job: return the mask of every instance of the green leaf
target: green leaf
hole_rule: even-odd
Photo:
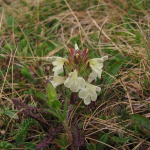
[[[61,134],[61,140],[64,144],[64,145],[66,148],[69,144],[69,140],[67,140],[67,138],[68,136],[64,134]]]
[[[105,134],[101,136],[99,140],[100,141],[104,143],[108,143],[109,142],[109,138],[108,134]],[[98,143],[97,148],[97,150],[101,150],[103,148],[104,144],[100,143]]]
[[[24,145],[28,150],[35,150],[36,148],[36,144],[28,142],[25,142]]]
[[[121,131],[119,134],[119,137],[122,141],[123,139],[123,133]]]
[[[27,46],[23,48],[21,55],[24,57],[26,57],[28,52],[27,53],[28,47]]]
[[[36,32],[37,35],[33,36],[36,38],[34,39],[40,39],[40,36],[39,36],[42,30],[40,25],[39,27],[38,25]]]
[[[114,81],[114,78],[112,77],[110,77],[116,75],[119,69],[122,65],[123,64],[123,61],[119,61],[114,63],[114,64],[113,64],[108,68],[107,73],[108,73],[105,77],[105,79],[108,79],[106,80],[106,84],[111,84]],[[107,75],[110,74],[110,75]],[[111,76],[110,75],[111,75]]]
[[[22,39],[20,43],[20,45],[22,49],[27,46],[27,40],[26,39]]]
[[[46,79],[46,89],[48,97],[48,101],[47,101],[49,105],[51,105],[50,102],[56,99],[57,99],[57,94],[54,88],[48,79],[47,81]]]
[[[122,143],[122,140],[119,138],[115,136],[111,138],[117,143]]]
[[[10,137],[11,136],[18,134],[19,130],[20,129],[16,130],[15,130],[10,133]]]
[[[29,6],[27,2],[23,0],[20,0],[20,3],[25,6]]]
[[[0,143],[0,147],[3,149],[7,149],[14,148],[14,146],[12,144],[5,141],[3,141]]]
[[[141,115],[137,114],[133,114],[131,117],[132,121],[138,126],[138,128],[148,136],[150,137],[150,120],[147,118]]]
[[[61,120],[63,119],[54,111],[50,109],[45,109],[54,115]]]
[[[140,42],[141,44],[141,41],[142,37],[140,33],[137,33],[135,38],[135,42],[139,44]]]
[[[61,104],[60,104],[59,100],[55,99],[56,100],[52,100],[50,103],[50,105],[52,109],[56,109],[60,108]]]
[[[38,25],[36,32],[38,34],[40,34],[42,30],[40,25],[39,27]]]
[[[50,49],[50,51],[54,50],[56,47],[52,42],[48,41],[47,40],[47,44]]]
[[[47,99],[44,93],[40,91],[37,91],[36,93],[36,97],[42,100],[47,101]]]
[[[44,138],[42,134],[39,135],[39,140],[42,141],[43,139]]]
[[[26,29],[25,28],[24,33],[27,39],[29,39],[29,35],[30,31]]]
[[[96,144],[93,144],[87,143],[86,146],[88,150],[96,150]]]
[[[19,119],[17,113],[16,115],[16,110],[5,110],[5,114],[15,119]]]
[[[61,147],[60,150],[68,150],[64,147]]]
[[[126,143],[130,142],[128,141],[133,139],[130,137],[126,137],[128,138],[124,138],[124,142]]]
[[[23,67],[21,71],[21,74],[27,78],[27,79],[31,80],[31,74],[28,69],[24,66]]]
[[[65,146],[63,142],[61,140],[57,139],[55,139],[54,142],[55,143],[59,145],[60,147],[64,147]]]
[[[18,134],[14,136],[15,142],[16,140],[16,145],[19,146],[22,142],[23,144],[24,138],[24,136],[20,134]]]
[[[26,136],[28,129],[32,126],[36,125],[37,123],[35,120],[31,119],[27,119],[22,122],[20,131],[17,135],[16,134],[14,138],[16,142],[16,145],[20,146],[18,145],[23,144],[26,138]]]
[[[2,116],[4,113],[5,112],[0,110],[0,115]]]
[[[16,21],[15,23],[14,18],[15,17],[11,16],[7,18],[7,24],[11,26],[14,25],[16,25]]]

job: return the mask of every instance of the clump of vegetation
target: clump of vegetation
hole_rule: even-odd
[[[150,76],[149,69],[150,51],[149,16],[149,1],[134,1],[128,0],[124,1],[106,0],[79,1],[69,0],[41,0],[37,1],[21,0],[9,0],[0,2],[0,59],[0,149],[7,149],[38,150],[59,149],[63,150],[82,149],[94,150],[107,149],[147,149],[150,147],[149,134],[149,105],[150,89],[149,80]]]

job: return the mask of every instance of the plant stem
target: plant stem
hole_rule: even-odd
[[[71,140],[72,145],[72,149],[75,150],[76,150],[76,149],[73,144],[73,140],[72,136],[68,127],[68,125],[66,121],[64,121],[63,124],[66,131],[68,135],[70,142]]]
[[[62,121],[63,121],[63,116],[61,110],[60,112],[60,108],[58,108],[56,109],[58,114],[59,114]]]

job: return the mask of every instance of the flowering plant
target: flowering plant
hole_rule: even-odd
[[[108,59],[108,56],[105,56],[101,58],[98,58],[90,59],[90,53],[88,49],[86,47],[83,51],[79,51],[77,44],[75,44],[75,49],[71,48],[69,50],[69,56],[66,60],[66,58],[56,57],[57,56],[47,57],[47,60],[52,62],[54,69],[53,67],[54,76],[50,76],[50,81],[55,89],[58,85],[64,84],[65,87],[69,89],[70,89],[71,92],[76,93],[78,92],[78,95],[79,97],[84,99],[84,103],[87,105],[91,103],[91,101],[95,101],[97,98],[97,93],[95,92],[100,92],[101,90],[101,88],[92,84],[92,81],[96,80],[98,78],[96,77],[101,78],[101,75],[103,66],[103,62]],[[60,76],[60,72],[61,73],[64,72],[65,76]]]

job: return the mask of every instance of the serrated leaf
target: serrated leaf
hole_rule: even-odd
[[[23,139],[24,139],[23,135],[19,134],[18,134],[14,136],[15,142],[16,140],[16,145],[21,145],[19,144],[23,143]]]
[[[150,137],[150,120],[147,118],[141,115],[137,114],[133,114],[131,117],[132,121],[138,126],[138,128],[148,136]]]
[[[23,144],[25,140],[26,136],[28,130],[31,126],[36,125],[36,121],[32,119],[27,119],[23,121],[21,125],[21,128],[18,134],[17,135],[16,134],[14,138],[16,142],[16,145],[20,145],[22,143]]]
[[[12,144],[5,141],[3,141],[0,143],[0,147],[3,149],[7,149],[14,148],[14,146]]]
[[[11,132],[10,135],[11,136],[18,134],[19,130],[15,130]]]
[[[36,93],[36,97],[45,101],[47,100],[47,99],[44,93],[40,91],[37,91]]]

